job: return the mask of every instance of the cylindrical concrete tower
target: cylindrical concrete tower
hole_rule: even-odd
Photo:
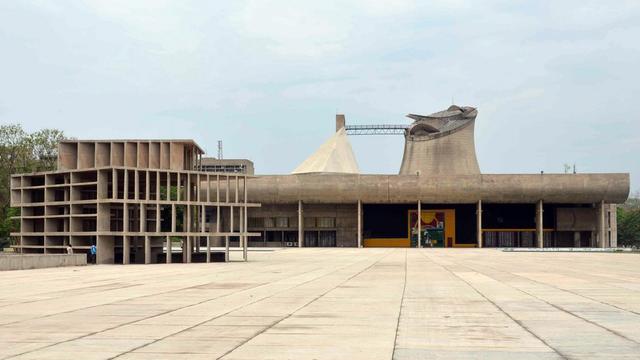
[[[474,127],[477,110],[472,107],[461,107],[453,105],[446,110],[429,115],[420,115],[410,114],[406,116],[416,121],[405,131],[405,146],[403,158],[400,170],[400,175],[458,175],[479,174],[480,171],[475,152],[474,137]]]

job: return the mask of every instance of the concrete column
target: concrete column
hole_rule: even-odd
[[[118,171],[117,169],[113,169],[112,172],[112,199],[117,199],[118,197],[118,179],[117,175]]]
[[[170,194],[171,184],[171,174],[172,173],[168,172],[165,174],[167,175],[166,188],[166,200],[171,200]]]
[[[536,227],[537,245],[540,249],[544,247],[543,220],[543,201],[539,200],[536,205]]]
[[[234,229],[234,213],[233,206],[231,206],[229,207],[230,215],[230,227],[229,232],[233,233]],[[227,251],[227,255],[229,252],[229,237],[227,237],[226,241],[227,241],[226,245]],[[227,256],[228,258],[228,255]]]
[[[609,246],[613,248],[617,247],[617,208],[616,204],[609,204],[610,218],[609,230],[610,232],[610,242]]]
[[[362,204],[361,200],[358,200],[357,207],[357,214],[358,218],[357,225],[358,226],[357,233],[357,242],[358,248],[362,248]]]
[[[129,218],[128,209],[128,205],[125,201],[125,203],[123,203],[123,232],[125,232],[125,233],[129,231]]]
[[[174,233],[176,232],[176,206],[175,204],[171,204],[171,232]]]
[[[181,183],[181,178],[180,180],[181,175],[180,173],[176,173],[177,183],[176,181],[177,187],[177,201],[180,201],[181,199],[181,193],[180,189]]]
[[[422,201],[418,200],[417,218],[418,232],[418,248],[420,248],[422,247],[421,243],[422,239],[421,228],[421,202]]]
[[[206,247],[207,245],[206,252],[206,262],[209,263],[211,262],[211,254],[210,250],[211,244],[211,236],[207,236],[206,241]]]
[[[149,171],[145,171],[146,180],[145,197],[146,200],[151,200],[150,191],[151,188],[150,183],[150,173]]]
[[[185,245],[186,257],[186,261],[187,263],[191,263],[192,254],[193,246],[192,242],[192,238],[191,236],[187,236],[186,238]]]
[[[151,249],[150,240],[149,236],[145,236],[144,239],[144,260],[145,264],[150,264],[151,262]]]
[[[304,231],[303,210],[303,205],[301,200],[299,200],[298,203],[298,245],[300,248],[303,247],[304,237]]]
[[[166,263],[168,264],[172,262],[172,258],[171,260],[172,254],[172,245],[170,236],[166,236]]]
[[[138,170],[134,170],[134,199],[136,200],[140,199],[139,193],[140,191],[139,182],[140,184],[139,172]]]
[[[245,235],[243,235],[244,240],[243,242],[244,246],[243,253],[243,257],[244,261],[248,261],[248,236],[246,235],[247,231],[248,226],[247,225],[248,218],[247,213],[248,208],[246,207],[245,206],[243,213],[244,218],[242,222],[243,226],[243,232]]]
[[[482,201],[478,199],[477,206],[476,214],[477,220],[477,244],[478,248],[482,248],[483,247],[482,238]]]
[[[130,262],[130,237],[128,236],[123,236],[123,264],[129,264]]]
[[[156,171],[156,189],[155,194],[156,192],[156,199],[155,197],[156,202],[160,200],[160,172],[158,171]]]
[[[238,215],[239,219],[238,220],[239,234],[238,238],[239,242],[238,244],[240,249],[244,249],[243,238],[243,234],[242,236],[243,230],[243,207],[239,207],[238,210]]]
[[[128,199],[128,170],[125,169],[124,172],[124,184],[123,199]]]
[[[210,176],[208,173],[206,176],[206,194],[207,192],[206,198],[206,202],[211,202],[211,198],[210,189],[211,188],[210,183]]]
[[[602,200],[599,204],[599,228],[598,226],[599,234],[599,242],[598,244],[601,249],[607,247],[607,226],[606,222],[607,208],[605,203]]]
[[[139,232],[145,232],[147,231],[146,226],[146,207],[144,203],[140,203],[139,206]]]
[[[244,206],[244,233],[245,231],[244,240],[244,246],[245,244],[244,253],[244,260],[247,261],[248,259],[248,235],[245,234],[248,232],[248,206],[247,208],[248,199],[247,180],[246,176],[244,177],[243,178],[243,188],[244,194],[243,198]]]
[[[158,234],[161,230],[161,221],[160,216],[161,210],[161,206],[157,201],[156,203],[156,226],[155,230]]]

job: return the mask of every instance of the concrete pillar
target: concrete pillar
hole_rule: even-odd
[[[174,233],[176,232],[176,206],[175,204],[171,204],[171,232]]]
[[[357,242],[358,248],[362,248],[362,204],[361,200],[358,200],[357,207],[357,215],[358,219],[357,224],[358,227],[357,232]]]
[[[113,169],[112,172],[112,197],[113,199],[117,199],[118,197],[118,178],[117,173],[118,175],[118,171],[117,169]]]
[[[125,169],[124,172],[124,184],[123,195],[123,199],[128,199],[128,170]]]
[[[613,248],[617,247],[617,208],[616,204],[609,204],[610,218],[609,228],[610,234],[610,242],[609,246]]]
[[[421,226],[421,202],[422,201],[418,200],[417,220],[418,229],[418,238],[417,236],[418,242],[418,248],[422,248],[422,244],[421,243],[422,239]]]
[[[206,247],[207,245],[206,252],[206,262],[209,263],[211,262],[211,253],[210,249],[211,245],[211,236],[207,236],[206,241]]]
[[[298,203],[298,245],[300,248],[303,246],[304,238],[304,231],[303,210],[303,205],[301,200],[299,200]]]
[[[180,180],[181,175],[180,173],[176,173],[177,183],[176,181],[177,193],[177,201],[180,201],[181,199],[181,188],[180,190],[181,182],[181,178]]]
[[[186,261],[187,263],[191,263],[192,254],[193,246],[192,241],[192,237],[187,235],[185,243],[186,257]]]
[[[537,245],[540,249],[544,247],[543,220],[543,201],[539,200],[536,205],[536,229],[537,241]]]
[[[166,236],[166,263],[169,264],[172,262],[172,247],[171,238],[170,236]]]
[[[478,199],[477,206],[476,214],[477,220],[477,244],[478,248],[482,248],[483,247],[482,238],[482,201]]]
[[[601,249],[607,247],[607,226],[606,222],[607,208],[605,203],[602,200],[599,205],[599,224],[598,228],[599,232],[599,242],[598,244]]]
[[[151,249],[150,240],[149,236],[145,236],[144,239],[144,263],[146,264],[150,264],[151,262]]]
[[[123,264],[125,264],[125,265],[130,263],[130,237],[128,236],[123,236]]]
[[[97,236],[97,243],[96,247],[97,249],[96,260],[96,264],[114,264],[114,240],[112,236]]]
[[[230,215],[230,227],[229,232],[233,233],[234,229],[234,213],[233,206],[231,206],[229,207]],[[229,237],[227,237],[226,242],[227,240],[226,246],[227,252],[226,250],[227,255],[227,259],[230,257],[228,256],[229,250]]]
[[[245,235],[243,236],[244,240],[244,246],[243,255],[244,261],[248,261],[248,236],[246,235],[248,227],[247,225],[248,217],[248,208],[244,206],[243,217],[244,215],[243,224],[243,232]]]
[[[134,199],[136,200],[140,199],[139,193],[140,191],[139,182],[140,184],[139,172],[138,170],[134,170]]]
[[[248,242],[249,236],[245,233],[248,233],[248,206],[247,208],[248,198],[247,178],[245,175],[243,178],[243,191],[244,213],[244,233],[245,231],[244,242],[245,246],[244,253],[244,260],[247,261],[248,259]]]
[[[125,233],[129,231],[129,220],[128,205],[125,201],[125,203],[123,203],[123,232],[125,232]]]

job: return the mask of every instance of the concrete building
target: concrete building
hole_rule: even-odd
[[[629,175],[625,173],[599,174],[480,174],[474,146],[474,124],[478,113],[475,108],[453,106],[430,115],[407,115],[415,122],[405,127],[382,125],[379,130],[389,134],[401,128],[405,138],[404,154],[398,175],[355,174],[352,165],[349,171],[340,171],[342,164],[324,164],[320,167],[305,167],[305,171],[287,175],[256,176],[248,181],[251,188],[250,201],[263,204],[261,208],[251,210],[248,221],[249,231],[262,234],[250,240],[250,246],[425,247],[613,247],[617,245],[616,204],[626,201],[629,191]],[[344,114],[336,117],[336,133],[346,130]],[[320,150],[311,157],[318,157]],[[332,156],[336,159],[349,157]]]
[[[198,169],[202,171],[208,172],[231,173],[236,173],[250,175],[254,175],[254,166],[253,162],[247,159],[219,159],[211,157],[202,157],[200,161]]]
[[[57,171],[12,175],[11,180],[11,205],[20,209],[20,231],[12,234],[15,248],[22,253],[36,253],[53,254],[65,252],[67,246],[71,245],[75,252],[88,252],[92,244],[97,246],[97,263],[137,263],[209,261],[228,260],[230,240],[243,245],[246,260],[246,238],[250,236],[245,227],[248,209],[260,205],[248,201],[247,175],[240,173],[214,173],[194,170],[202,165],[203,150],[192,140],[75,140],[60,142]],[[223,246],[225,251],[211,252],[214,246]]]
[[[44,173],[13,175],[11,179],[11,205],[20,208],[20,231],[13,234],[16,249],[24,253],[61,253],[69,243],[78,251],[87,251],[92,244],[98,245],[98,263],[146,263],[162,261],[212,261],[212,247],[224,247],[227,260],[229,246],[251,246],[336,247],[613,247],[617,245],[616,204],[624,202],[629,194],[629,174],[481,174],[474,145],[475,108],[453,106],[430,115],[407,115],[414,122],[410,125],[348,126],[343,115],[336,115],[336,133],[289,175],[251,176],[254,164],[247,160],[224,160],[203,158],[204,151],[191,140],[92,140],[66,141],[60,144],[58,170]],[[371,131],[384,133],[403,134],[405,138],[404,154],[398,175],[361,174],[347,137],[349,131]],[[178,242],[180,251],[173,255],[174,241]]]

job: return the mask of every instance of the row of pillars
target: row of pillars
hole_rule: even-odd
[[[183,262],[191,263],[193,249],[192,238],[197,238],[197,242],[195,245],[196,252],[200,252],[200,236],[186,236],[183,248]],[[130,264],[131,248],[131,236],[123,236],[123,264]],[[144,263],[148,264],[152,263],[151,254],[151,236],[144,236]],[[172,245],[171,236],[166,236],[165,244],[166,250],[166,263],[172,263]],[[247,261],[247,257],[248,237],[240,235],[239,244],[242,250],[242,257],[243,261]],[[207,263],[211,262],[211,236],[207,236],[206,247],[206,261]],[[230,260],[229,255],[230,249],[229,240],[229,236],[225,236],[225,261],[228,262]]]
[[[536,243],[538,248],[544,248],[544,226],[543,215],[544,211],[543,206],[543,201],[539,200],[536,204]],[[598,223],[599,234],[598,245],[602,248],[606,247],[606,237],[607,233],[606,220],[605,222],[606,209],[604,201],[599,202],[599,216]],[[478,199],[476,212],[477,218],[477,244],[479,248],[483,248],[482,229],[482,201]],[[418,206],[420,209],[420,202],[418,202]]]
[[[543,201],[539,200],[536,204],[536,239],[537,247],[544,248],[544,240]],[[606,209],[604,201],[599,202],[599,216],[598,223],[599,235],[598,245],[603,248],[606,247],[606,237],[607,233],[606,222]],[[477,226],[476,230],[477,236],[477,247],[483,248],[482,225],[482,200],[478,200],[476,204],[476,219]],[[363,221],[362,202],[358,199],[357,208],[357,246],[362,248],[362,225]],[[298,201],[298,246],[301,247],[304,239],[303,214],[303,206],[302,201]],[[418,221],[418,247],[422,248],[422,242],[421,221]],[[421,214],[422,205],[419,199],[417,205],[418,214]]]

